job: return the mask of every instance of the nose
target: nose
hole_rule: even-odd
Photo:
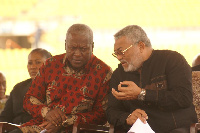
[[[81,52],[79,48],[77,48],[74,53],[75,56],[80,56],[81,54]]]
[[[37,66],[34,62],[33,64],[31,64],[30,68],[37,68]]]
[[[116,58],[119,60],[120,60],[124,57],[122,55],[118,54]]]
[[[0,83],[0,88],[1,90],[5,88],[4,87],[3,83]]]

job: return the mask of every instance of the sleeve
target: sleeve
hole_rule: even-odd
[[[45,74],[45,69],[48,62],[45,63],[47,64],[43,64],[34,80],[33,80],[31,85],[24,98],[23,105],[24,109],[30,114],[31,114],[33,118],[36,118],[41,120],[45,117],[47,112],[50,110],[45,103],[46,97],[46,91]]]
[[[116,71],[115,71],[112,76],[111,78],[110,85],[110,89],[108,97],[108,107],[106,111],[107,118],[109,123],[115,126],[115,127],[119,126],[127,126],[126,121],[126,119],[131,112],[127,111],[123,104],[122,101],[119,100],[114,97],[111,91],[112,87],[113,88],[117,90],[119,88],[117,87],[120,82],[118,78],[119,73]],[[127,127],[123,127],[125,128]]]
[[[145,101],[149,103],[153,103],[155,105],[160,109],[168,111],[169,110],[171,111],[176,110],[182,108],[186,108],[190,106],[191,106],[193,98],[192,91],[192,77],[191,68],[183,56],[179,54],[172,54],[168,59],[166,64],[165,75],[166,75],[167,89],[155,89],[151,90],[147,89],[146,92]]]
[[[14,86],[14,88],[11,92],[9,97],[5,104],[4,110],[1,112],[0,119],[1,122],[8,122],[12,123],[14,117],[13,108],[13,91],[15,88]]]
[[[73,118],[75,118],[77,123],[86,123],[101,124],[105,124],[107,120],[106,118],[105,111],[107,107],[107,99],[109,88],[109,84],[112,73],[112,70],[108,70],[108,71],[105,78],[104,79],[101,86],[99,87],[99,91],[95,102],[91,111],[88,111],[84,113],[78,113],[75,115],[70,115],[66,116],[70,119]],[[68,123],[68,125],[70,125],[74,123]],[[70,122],[70,120],[68,121]]]

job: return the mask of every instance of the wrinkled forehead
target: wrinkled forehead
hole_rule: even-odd
[[[120,48],[126,47],[131,45],[132,43],[126,36],[122,36],[122,37],[115,39],[114,48],[116,50]]]
[[[69,34],[66,38],[66,40],[65,40],[67,45],[74,45],[81,44],[88,45],[93,43],[93,41],[88,35],[82,34],[73,33]]]

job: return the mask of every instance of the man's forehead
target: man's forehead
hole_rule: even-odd
[[[87,47],[91,45],[92,44],[86,43],[69,43],[68,46],[79,47]]]
[[[127,45],[131,44],[131,41],[124,36],[123,37],[116,39],[114,44],[116,48],[117,47],[121,47],[126,46],[127,43]]]
[[[67,45],[71,45],[69,46],[74,45],[84,45],[88,46],[94,42],[92,41],[87,37],[83,36],[75,36],[77,37],[68,38],[68,40],[66,40]]]
[[[0,81],[6,81],[5,76],[1,74],[0,75]]]

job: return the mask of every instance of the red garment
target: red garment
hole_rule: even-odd
[[[70,66],[66,58],[66,54],[62,54],[53,57],[47,60],[44,65],[40,68],[39,72],[36,77],[33,81],[32,84],[24,98],[24,109],[32,115],[34,119],[24,124],[20,127],[23,132],[40,132],[42,129],[38,126],[43,122],[43,118],[47,115],[46,114],[50,109],[59,108],[64,112],[69,119],[67,124],[70,126],[76,121],[82,123],[100,124],[104,124],[106,121],[105,111],[107,103],[107,95],[109,88],[109,82],[111,77],[112,71],[110,67],[96,57],[97,56],[92,55],[91,58],[81,71],[75,72]],[[67,127],[65,131],[69,131]]]

